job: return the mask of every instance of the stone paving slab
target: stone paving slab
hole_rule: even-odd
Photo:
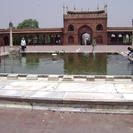
[[[126,100],[133,101],[133,94],[128,94],[124,93],[123,96],[125,101]]]
[[[64,92],[47,92],[43,91],[39,91],[35,93],[28,97],[31,98],[33,98],[36,99],[34,98],[41,99],[39,98],[44,99],[51,100],[49,99],[54,100],[63,100],[64,94]]]
[[[8,97],[21,97],[19,98],[24,97],[25,94],[28,94],[28,90],[27,92],[23,90],[0,90],[0,97],[5,97],[3,96]]]
[[[97,93],[101,92],[102,94],[102,92],[107,93],[116,93],[116,91],[114,85],[110,83],[111,84],[107,83],[108,84],[99,83],[95,84],[97,83],[89,83],[89,85],[86,81],[86,83],[82,82],[84,83],[61,83],[57,89],[54,91],[58,91],[71,92],[84,92],[89,93],[94,92],[92,93]]]
[[[120,94],[116,94],[108,93],[104,94],[106,93],[66,93],[63,99],[64,100],[68,100],[77,101],[75,100],[79,101],[77,100],[81,101],[79,100],[84,101],[84,100],[87,101],[94,101],[92,100],[96,101],[94,100],[101,101],[113,101],[117,100],[115,101],[122,100],[123,100],[123,96]]]
[[[133,84],[115,84],[115,87],[119,93],[128,93],[133,94]]]
[[[30,99],[50,100],[65,101],[91,101],[104,101],[121,102],[125,101],[126,102],[133,102],[133,82],[128,82],[124,83],[120,82],[110,82],[96,81],[92,82],[86,81],[59,81],[37,80],[29,80],[23,79],[11,80],[7,80],[3,79],[5,80],[0,80],[0,98],[2,97],[11,98]]]
[[[31,91],[38,90],[45,90],[54,89],[57,84],[58,83],[53,83],[45,82],[41,81],[43,82],[39,81],[13,81],[10,83],[6,83],[5,87],[4,85],[2,85],[3,89],[12,90],[29,90],[27,91],[33,90]]]

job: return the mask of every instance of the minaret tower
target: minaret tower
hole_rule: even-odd
[[[104,7],[105,12],[107,15],[107,4],[105,4]]]

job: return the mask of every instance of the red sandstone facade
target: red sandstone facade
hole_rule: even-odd
[[[97,11],[84,11],[80,12],[74,11],[68,11],[68,13],[64,15],[64,43],[67,44],[81,44],[82,36],[85,32],[86,33],[90,35],[90,41],[93,41],[91,40],[96,39],[97,43],[102,44],[107,44],[107,15],[104,10],[99,10]]]
[[[132,34],[133,28],[131,27],[107,27],[107,13],[106,8],[105,10],[87,11],[67,11],[66,15],[64,12],[64,28],[51,28],[31,29],[17,29],[13,30],[13,44],[16,45],[20,45],[21,37],[25,37],[27,44],[27,45],[34,44],[39,45],[37,44],[44,45],[55,45],[53,44],[60,45],[83,45],[83,35],[86,34],[89,36],[89,44],[91,44],[93,39],[95,39],[97,44],[100,45],[106,45],[115,44],[113,45],[122,44],[131,44],[132,42]],[[0,45],[9,45],[9,30],[0,30]]]

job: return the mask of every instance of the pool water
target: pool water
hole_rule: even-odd
[[[0,57],[0,73],[11,73],[30,74],[57,74],[61,75],[65,74],[76,75],[133,75],[133,64],[130,64],[130,63],[127,58],[122,56],[122,55],[107,53],[96,53],[98,54],[88,53],[81,54],[75,53],[74,54],[68,53],[70,54],[67,53],[63,54],[59,54],[55,55],[49,54],[21,54],[17,56],[13,55]]]

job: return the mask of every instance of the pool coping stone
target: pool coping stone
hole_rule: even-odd
[[[1,73],[0,76],[0,78],[3,78],[4,77],[10,80],[17,80],[19,78],[25,78],[27,80],[38,80],[40,78],[47,78],[49,82],[50,81],[59,81],[61,79],[64,81],[74,81],[76,79],[85,79],[87,81],[96,81],[97,79],[101,79],[105,81],[125,81],[123,80],[127,81],[125,80],[133,81],[133,76],[131,75],[121,75],[123,76],[119,75],[55,75],[39,74],[17,74],[5,73],[7,74]]]

